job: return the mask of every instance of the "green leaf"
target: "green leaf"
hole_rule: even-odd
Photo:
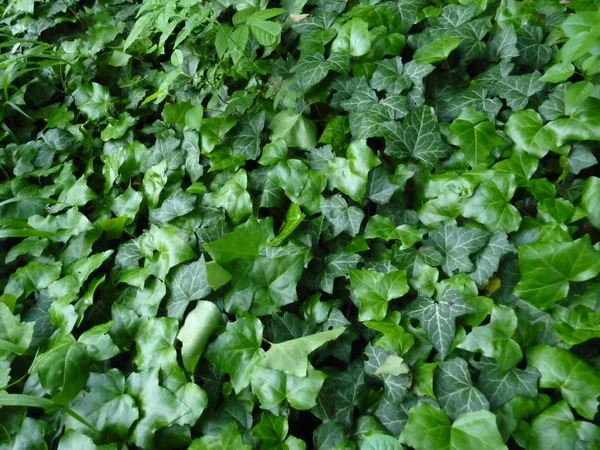
[[[402,450],[402,446],[398,440],[390,436],[385,435],[381,434],[374,434],[366,437],[363,441],[361,448],[365,450]]]
[[[246,170],[240,169],[217,191],[211,196],[211,203],[215,206],[224,208],[234,223],[238,223],[245,219],[252,214],[252,200],[246,189],[248,184]]]
[[[423,450],[431,448],[437,448],[447,450],[473,450],[477,449],[502,450],[507,449],[497,428],[495,417],[492,413],[485,411],[470,412],[462,415],[451,425],[447,416],[437,407],[428,403],[421,403],[409,410],[408,421],[400,439],[402,443],[409,445],[417,450]]]
[[[485,245],[489,236],[487,233],[475,228],[466,228],[451,226],[448,222],[430,233],[426,244],[437,250],[443,257],[442,268],[446,274],[450,276],[456,273],[465,273],[472,272],[474,268],[473,262],[470,260],[469,256],[482,249]]]
[[[226,331],[207,347],[206,357],[220,369],[230,375],[235,391],[239,392],[250,384],[252,372],[260,360],[263,329],[262,323],[255,317],[238,318],[235,322],[229,322],[226,327]]]
[[[586,281],[596,276],[600,271],[600,253],[593,248],[588,234],[574,242],[537,242],[519,246],[519,265],[521,273],[521,280],[515,288],[515,295],[530,302],[540,309],[549,309],[558,301],[566,297],[569,291],[569,282],[579,282]]]
[[[330,341],[337,339],[345,330],[345,327],[339,328],[291,340],[281,343],[271,345],[269,349],[261,358],[260,363],[262,367],[278,370],[290,375],[298,377],[303,377],[307,376],[308,364],[308,355],[318,348]]]
[[[589,177],[584,184],[581,201],[581,206],[588,214],[587,218],[595,227],[600,229],[600,178],[596,177]]]
[[[483,358],[478,362],[471,362],[475,367],[480,370],[480,376],[477,386],[486,396],[490,402],[491,408],[496,409],[518,396],[536,398],[538,394],[537,387],[540,374],[535,368],[528,368],[524,370],[512,368],[504,372],[500,370],[499,365],[491,359]]]
[[[352,291],[359,304],[359,321],[378,320],[383,320],[387,312],[389,302],[393,299],[401,297],[407,293],[409,289],[406,276],[406,271],[396,271],[388,273],[383,273],[370,270],[349,269],[350,279]]]
[[[475,308],[469,304],[465,302],[457,291],[447,288],[441,297],[437,302],[426,298],[418,300],[416,304],[411,308],[410,316],[419,319],[429,341],[440,354],[440,358],[444,360],[448,354],[456,333],[456,326],[455,321],[457,317],[476,312]]]
[[[357,235],[360,229],[361,224],[364,217],[364,212],[356,206],[349,206],[345,199],[341,195],[337,194],[327,199],[324,199],[321,203],[321,211],[326,219],[333,225],[334,235],[337,235],[344,231],[353,236]]]
[[[369,220],[365,229],[365,238],[369,239],[376,238],[380,238],[386,240],[400,240],[402,244],[401,250],[411,247],[416,243],[422,241],[422,234],[416,229],[408,225],[403,225],[395,226],[391,219],[381,215],[373,215]]]
[[[374,72],[370,83],[372,88],[379,90],[384,90],[390,94],[399,94],[413,85],[411,79],[403,75],[403,67],[402,60],[399,56],[394,58],[385,59],[377,63],[377,70]]]
[[[401,158],[412,157],[426,166],[431,167],[441,158],[445,157],[450,152],[450,147],[442,141],[439,131],[436,117],[433,108],[426,106],[412,110],[402,122],[390,122],[386,124],[387,130],[385,136],[387,144],[386,153],[395,158]]]
[[[477,165],[486,161],[492,150],[495,147],[503,145],[504,141],[496,132],[494,124],[487,120],[487,115],[471,107],[462,110],[459,116],[454,121],[450,127],[449,142],[454,145],[460,146],[464,153],[467,160],[472,167],[476,167]]]
[[[593,420],[598,408],[598,398],[600,394],[600,377],[592,367],[567,350],[546,345],[538,345],[527,350],[527,362],[541,372],[540,387],[559,389],[564,399],[584,417]]]
[[[252,447],[243,443],[238,427],[234,420],[219,430],[219,434],[207,434],[198,439],[194,440],[189,447],[189,450],[217,450],[227,448],[235,448],[241,450],[250,450]]]
[[[522,110],[512,114],[506,124],[505,130],[508,135],[514,142],[518,150],[526,152],[536,157],[541,158],[554,148],[554,138],[553,134],[549,128],[544,127],[543,122],[539,114],[532,110]]]
[[[462,37],[454,37],[446,35],[425,46],[420,48],[415,52],[414,57],[415,61],[420,64],[429,64],[441,61],[447,59],[451,52],[457,48],[462,41]]]
[[[266,19],[274,17],[270,14],[281,13],[280,9],[271,11],[267,10],[261,11],[257,11],[250,15],[246,22],[250,28],[252,33],[259,43],[264,46],[273,46],[277,44],[279,40],[281,32],[281,26],[279,23],[269,22]]]
[[[347,150],[346,159],[337,157],[327,161],[324,170],[323,170],[327,177],[330,188],[336,188],[357,202],[361,202],[367,190],[368,178],[369,171],[381,164],[380,160],[376,157],[372,150],[367,146],[366,139],[351,142]]]
[[[598,133],[598,127],[600,124],[600,114],[598,114],[598,105],[600,105],[600,100],[593,98],[589,98],[582,104],[577,109],[569,118],[561,118],[551,122],[546,125],[546,129],[553,133],[555,137],[557,146],[561,146],[570,141],[592,140],[596,141],[600,140],[600,133]]]
[[[305,217],[305,215],[301,212],[300,208],[297,204],[293,203],[289,208],[286,213],[285,220],[285,225],[277,237],[271,240],[266,244],[269,246],[278,246],[301,224]]]
[[[298,81],[300,86],[303,90],[307,90],[316,85],[326,77],[330,69],[330,65],[322,54],[316,53],[317,54],[302,55],[298,62],[294,67],[294,72],[298,74]]]
[[[475,194],[464,203],[462,210],[465,217],[471,218],[484,225],[490,232],[502,231],[509,233],[517,231],[521,223],[521,216],[515,206],[509,203],[515,193],[517,187],[515,179],[512,175],[498,174],[488,181],[481,183],[475,192]]]
[[[522,358],[522,352],[518,343],[511,339],[517,328],[517,317],[512,309],[502,306],[495,306],[492,311],[490,324],[476,327],[468,334],[465,340],[458,345],[459,348],[473,352],[480,351],[487,357],[494,358],[497,362],[500,373],[504,373],[517,364]]]
[[[208,280],[208,276],[206,264],[203,256],[198,260],[188,265],[179,265],[175,270],[171,272],[167,281],[170,293],[167,308],[171,317],[181,318],[190,301],[199,300],[207,296],[212,290]]]
[[[300,148],[305,150],[309,150],[315,147],[317,143],[316,134],[317,131],[314,123],[300,114],[295,113],[294,111],[289,110],[278,113],[272,120],[269,126],[271,133],[270,137],[273,142],[279,139],[283,139],[286,143],[288,147],[296,148]]]
[[[184,324],[180,329],[177,335],[177,339],[182,342],[182,346],[181,353],[184,366],[190,373],[194,373],[197,364],[210,337],[218,326],[220,321],[220,312],[216,306],[212,303],[207,301],[200,301],[194,310],[193,310],[186,316]]]
[[[529,447],[533,450],[569,448],[593,448],[600,440],[600,429],[596,426],[588,422],[575,420],[574,416],[566,402],[560,401],[551,406],[535,417],[532,423]]]
[[[108,112],[110,96],[108,88],[98,83],[92,82],[91,85],[83,85],[77,88],[73,93],[73,97],[78,108],[82,111],[92,120],[97,120],[107,116]]]
[[[368,29],[369,27],[366,22],[359,18],[353,18],[340,27],[336,37],[331,46],[331,51],[345,51],[356,57],[362,56],[368,53],[371,48],[372,36]]]
[[[86,383],[89,373],[89,362],[87,352],[84,344],[75,342],[75,340],[70,334],[56,339],[48,350],[37,357],[31,369],[32,373],[37,373],[41,383],[48,393],[53,396],[53,401],[59,404],[67,404],[76,396]]]
[[[135,337],[137,353],[134,360],[139,370],[152,369],[158,367],[167,370],[177,364],[177,355],[174,344],[178,329],[178,323],[174,318],[162,317],[160,318],[153,318],[143,321]]]
[[[439,364],[434,373],[434,392],[440,405],[452,420],[459,419],[461,415],[489,409],[490,405],[487,399],[478,389],[473,386],[467,363],[462,359],[458,358],[454,358]]]

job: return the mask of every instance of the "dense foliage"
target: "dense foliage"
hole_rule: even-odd
[[[591,449],[600,446],[600,429],[596,425],[600,387],[600,178],[595,177],[600,131],[600,9],[598,0],[284,0],[279,4],[262,0],[3,0],[0,4],[0,368],[0,449],[302,449],[426,450]]]

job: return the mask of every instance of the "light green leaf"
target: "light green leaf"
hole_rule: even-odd
[[[261,348],[262,342],[263,326],[259,319],[254,317],[243,317],[227,324],[225,332],[221,335],[207,347],[206,357],[220,369],[231,376],[234,389],[239,392],[250,384],[252,372],[260,360],[262,352]]]
[[[82,85],[75,90],[72,95],[78,108],[86,114],[89,119],[96,120],[103,118],[108,114],[110,95],[108,88],[98,83],[92,82],[91,85]]]
[[[218,434],[207,434],[193,441],[187,450],[217,450],[228,449],[251,450],[252,447],[243,443],[236,421],[232,421],[223,427]]]
[[[452,425],[446,414],[434,405],[427,403],[421,403],[410,409],[406,426],[400,438],[401,442],[418,450],[427,450],[433,448],[444,450],[506,450],[507,448],[504,444],[496,423],[495,415],[487,411],[468,412],[459,417]]]
[[[411,317],[418,318],[425,331],[428,340],[439,353],[442,360],[446,358],[455,336],[456,330],[456,326],[455,322],[456,318],[466,314],[476,313],[476,309],[463,300],[458,291],[447,288],[444,292],[441,298],[437,302],[426,298],[418,300],[409,313]]]
[[[288,147],[296,148],[300,148],[305,150],[309,150],[315,147],[317,143],[316,134],[317,130],[315,124],[310,120],[304,117],[301,113],[298,114],[290,110],[279,112],[273,119],[269,126],[271,133],[270,137],[273,142],[279,139],[283,139],[286,143]]]
[[[475,327],[457,347],[472,352],[480,351],[487,357],[494,358],[497,362],[500,373],[504,373],[517,364],[522,358],[522,352],[518,343],[511,339],[517,328],[517,317],[512,309],[505,306],[494,306],[491,316],[491,320],[489,324],[483,326]]]
[[[592,448],[600,442],[600,428],[589,422],[576,420],[571,410],[565,401],[559,401],[546,409],[540,414],[533,419],[530,431],[530,440],[528,448],[532,450],[557,450],[565,448]]]
[[[376,157],[372,150],[368,147],[365,139],[352,142],[349,146],[346,154],[347,158],[342,158],[336,157],[328,161],[323,171],[326,174],[330,188],[336,188],[357,202],[361,202],[367,190],[368,178],[369,171],[381,164],[380,160]]]
[[[378,320],[383,320],[387,312],[389,300],[401,297],[407,293],[409,289],[407,281],[406,271],[403,270],[386,273],[377,272],[372,270],[367,270],[349,269],[350,281],[353,293],[359,304],[359,321]]]
[[[454,145],[460,146],[463,151],[468,162],[473,167],[486,161],[493,147],[502,146],[504,141],[496,132],[494,124],[487,120],[486,114],[471,107],[462,110],[458,118],[456,118],[450,127],[449,142]]]
[[[566,349],[543,345],[539,345],[528,349],[526,361],[541,372],[540,387],[559,389],[564,399],[584,417],[593,420],[598,408],[598,398],[600,394],[600,378],[595,369]]]
[[[448,35],[444,35],[433,42],[425,46],[418,49],[417,50],[414,55],[414,60],[420,64],[429,64],[441,61],[447,59],[451,52],[457,48],[462,41],[462,37],[453,37]]]
[[[579,282],[586,281],[596,276],[600,271],[600,253],[592,247],[589,234],[583,237],[573,242],[537,242],[519,246],[519,265],[521,273],[521,280],[515,288],[515,295],[530,302],[540,309],[549,309],[558,301],[566,297],[569,291],[569,281]]]
[[[260,361],[261,366],[280,371],[298,377],[305,377],[309,366],[308,355],[318,348],[328,342],[336,339],[345,331],[345,327],[341,327],[335,329],[310,335],[276,344],[271,345],[270,349],[263,355]]]
[[[219,324],[221,315],[219,310],[213,303],[206,301],[199,301],[195,309],[186,316],[184,324],[180,329],[177,335],[177,339],[182,342],[182,346],[181,353],[184,366],[189,372],[193,374],[196,366],[201,355],[208,340]]]
[[[517,186],[514,176],[511,174],[498,174],[491,179],[480,184],[472,197],[466,200],[462,207],[463,215],[485,225],[488,230],[493,232],[502,231],[509,233],[516,231],[519,227],[521,222],[521,217],[516,207],[509,203],[515,193]]]
[[[246,189],[248,182],[245,170],[240,169],[217,191],[213,194],[210,201],[215,206],[221,207],[226,210],[228,215],[234,223],[238,223],[252,214],[252,200]]]
[[[595,227],[600,229],[600,178],[591,176],[587,179],[584,185],[580,205],[588,214],[587,218]]]
[[[71,335],[58,337],[45,352],[37,357],[30,371],[38,374],[41,384],[48,393],[53,396],[53,401],[59,404],[67,404],[76,396],[86,383],[89,373],[89,360],[85,345],[81,343],[77,343]]]
[[[366,54],[370,51],[371,47],[372,36],[368,29],[369,27],[366,22],[359,18],[353,18],[340,27],[336,38],[331,45],[331,51],[345,51],[356,57],[362,56]]]
[[[551,130],[543,125],[543,122],[539,114],[533,110],[522,110],[512,114],[506,123],[505,130],[508,135],[514,142],[518,150],[523,151],[539,158],[544,156],[555,147],[555,139]]]

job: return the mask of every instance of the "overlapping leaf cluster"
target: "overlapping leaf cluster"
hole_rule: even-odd
[[[598,426],[600,309],[600,178],[596,177],[600,121],[600,6],[597,0],[349,0],[209,0],[13,0],[0,4],[0,82],[0,449],[68,448],[314,449],[591,449],[600,445]]]

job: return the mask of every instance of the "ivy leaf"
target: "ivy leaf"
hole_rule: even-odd
[[[349,269],[350,280],[352,291],[359,303],[359,321],[376,320],[383,320],[387,312],[388,306],[388,302],[393,299],[401,297],[407,293],[409,289],[406,276],[406,271],[396,271],[388,273],[383,273],[370,270]]]
[[[472,413],[477,411],[488,410],[490,405],[487,399],[478,389],[473,386],[467,363],[462,359],[458,358],[454,358],[439,364],[434,373],[434,391],[441,406],[451,419],[455,420],[465,413]]]
[[[475,308],[464,301],[458,292],[447,288],[438,302],[426,298],[418,300],[409,313],[411,317],[418,318],[421,323],[429,341],[440,354],[441,359],[444,360],[448,354],[451,346],[454,339],[456,330],[455,319],[463,315],[476,312]]]
[[[514,141],[517,148],[539,158],[541,158],[547,154],[549,150],[554,149],[554,138],[552,133],[548,128],[544,127],[543,122],[539,114],[532,110],[518,111],[511,115],[505,126],[505,130],[509,137]]]
[[[307,90],[316,85],[326,77],[330,69],[330,65],[322,54],[316,53],[317,54],[304,55],[299,59],[297,64],[294,67],[294,72],[298,74],[298,81],[300,86],[303,90]]]
[[[504,373],[516,365],[522,358],[522,352],[518,343],[511,339],[517,328],[517,317],[512,309],[502,306],[495,306],[492,311],[490,324],[476,327],[468,334],[464,341],[457,345],[459,348],[473,352],[480,351],[487,357],[493,358],[497,361],[499,373]]]
[[[360,365],[354,362],[346,371],[338,371],[329,374],[319,394],[316,407],[312,409],[313,413],[319,418],[344,426],[349,426],[353,421],[353,414],[361,396],[366,392],[365,375],[361,361]]]
[[[371,34],[368,29],[368,24],[359,18],[353,18],[340,27],[336,38],[331,45],[331,51],[345,51],[356,57],[362,56],[368,53],[371,48]]]
[[[235,421],[232,421],[221,429],[217,435],[205,435],[200,438],[193,441],[189,448],[191,450],[216,450],[226,448],[234,448],[242,450],[250,450],[252,446],[244,444],[237,425]]]
[[[402,443],[409,445],[417,450],[425,450],[429,448],[437,448],[447,450],[456,450],[460,449],[473,450],[482,448],[482,443],[485,443],[485,448],[491,450],[506,450],[507,448],[504,444],[496,423],[495,416],[488,411],[469,412],[461,416],[451,424],[445,413],[435,406],[428,403],[421,403],[410,410],[407,424],[400,438]]]
[[[390,122],[386,124],[387,129],[385,137],[388,144],[386,151],[391,157],[402,158],[411,157],[422,163],[427,167],[431,167],[441,158],[445,157],[450,152],[450,147],[443,142],[439,133],[437,121],[433,109],[427,106],[425,106],[412,110],[402,122]]]
[[[385,59],[377,63],[377,70],[374,72],[370,83],[372,88],[379,90],[383,90],[391,94],[400,94],[412,85],[411,79],[403,75],[403,68],[402,59],[398,57]]]
[[[597,108],[600,103],[597,99],[589,98],[574,111],[569,118],[560,118],[551,122],[546,125],[547,129],[554,133],[556,140],[556,145],[561,146],[570,141],[592,140],[596,141],[600,140],[600,135],[597,130],[600,123],[600,116],[597,112]]]
[[[450,276],[456,273],[468,273],[473,271],[474,266],[469,256],[483,248],[487,241],[489,234],[478,229],[457,227],[446,224],[429,233],[429,237],[425,244],[432,247],[441,253],[443,257],[442,267],[445,273]]]
[[[177,364],[177,356],[174,344],[178,329],[177,321],[172,318],[163,317],[147,319],[143,322],[135,337],[137,353],[134,361],[140,370],[151,369],[151,368],[160,367],[166,370]]]
[[[260,363],[263,367],[278,370],[287,374],[299,377],[306,377],[308,368],[308,355],[318,348],[328,342],[336,339],[345,331],[344,327],[315,334],[272,345],[268,351],[262,357]]]
[[[494,125],[487,120],[487,116],[483,113],[471,107],[462,110],[458,118],[455,119],[450,128],[449,142],[454,145],[460,146],[472,168],[486,161],[493,147],[501,146],[504,142],[502,138],[497,134]]]
[[[539,92],[544,88],[544,83],[541,79],[541,74],[537,71],[533,73],[524,75],[511,75],[514,65],[507,63],[501,63],[489,69],[484,73],[476,78],[481,82],[483,87],[488,89],[491,93],[497,95],[506,100],[508,106],[515,111],[522,110],[527,106],[530,97]]]
[[[288,147],[297,147],[305,150],[309,150],[315,147],[317,143],[316,134],[316,126],[312,121],[306,118],[301,114],[297,114],[292,111],[282,111],[273,118],[269,126],[271,130],[271,140],[283,139],[286,143]]]
[[[508,253],[515,252],[515,248],[509,243],[505,232],[496,232],[491,237],[483,249],[476,254],[475,261],[476,270],[467,275],[476,282],[480,286],[485,285],[491,277],[495,274],[499,267],[501,258]]]
[[[206,301],[201,301],[186,317],[184,324],[180,329],[177,335],[177,339],[182,342],[182,346],[181,353],[184,366],[190,373],[194,373],[195,368],[208,340],[217,327],[220,321],[220,312],[214,304]]]
[[[199,300],[207,296],[212,290],[208,280],[208,276],[206,264],[203,256],[198,260],[186,265],[180,265],[173,271],[169,275],[167,282],[170,294],[167,306],[170,316],[181,319],[190,301]]]
[[[515,288],[515,295],[530,302],[540,309],[549,309],[559,300],[566,297],[569,291],[569,281],[579,282],[588,280],[600,273],[600,253],[593,248],[588,234],[574,242],[534,242],[519,247],[519,263],[521,274],[521,280]]]
[[[93,82],[89,85],[83,85],[77,88],[73,93],[73,97],[78,108],[82,111],[92,120],[97,120],[107,116],[109,104],[110,96],[108,88],[98,83]]]
[[[554,388],[559,389],[564,399],[584,417],[593,420],[598,408],[598,398],[600,394],[600,377],[592,367],[565,349],[543,345],[538,345],[529,349],[527,353],[527,362],[541,372],[540,387],[545,388]]]
[[[324,216],[333,226],[335,236],[344,231],[348,232],[351,236],[355,236],[359,232],[361,223],[364,218],[364,212],[356,206],[349,206],[345,199],[341,195],[337,194],[327,199],[324,199],[321,203],[321,210]]]
[[[380,238],[386,240],[392,240],[396,239],[402,242],[401,250],[411,247],[416,243],[422,240],[422,234],[416,229],[408,225],[403,225],[395,226],[391,219],[380,215],[374,215],[369,220],[365,229],[365,238],[369,239],[376,238]]]
[[[252,317],[243,317],[227,324],[225,333],[221,335],[207,347],[206,357],[221,370],[230,374],[235,391],[239,392],[250,384],[252,372],[260,360],[263,326],[259,319]]]
[[[571,410],[565,401],[559,401],[546,409],[540,414],[536,416],[532,422],[529,447],[534,450],[540,450],[550,448],[581,448],[592,447],[600,441],[600,429],[596,426],[588,422],[576,420]]]
[[[441,61],[447,59],[451,52],[457,48],[462,41],[462,37],[453,37],[448,35],[444,35],[433,42],[420,48],[415,52],[414,57],[415,61],[420,64],[428,64]]]
[[[510,25],[503,29],[488,41],[488,54],[491,60],[496,61],[502,60],[503,61],[509,61],[513,58],[519,56],[519,51],[517,47],[517,36],[513,25]]]
[[[248,181],[246,172],[241,168],[236,174],[227,181],[211,198],[211,203],[215,206],[224,208],[234,223],[238,223],[252,214],[252,200],[247,190]]]
[[[504,372],[500,370],[498,364],[492,360],[487,358],[483,358],[478,362],[471,362],[475,367],[480,370],[480,378],[476,386],[485,394],[489,401],[492,409],[497,409],[517,396],[523,396],[531,398],[535,398],[538,394],[537,386],[540,374],[535,368],[528,368],[524,370],[516,368],[512,368]]]
[[[484,225],[491,232],[503,231],[509,233],[517,231],[521,223],[521,217],[517,209],[509,203],[513,196],[517,187],[515,179],[511,174],[505,175],[496,174],[498,175],[480,184],[472,197],[469,198],[463,205],[463,216],[471,218]]]
[[[57,404],[67,404],[74,398],[85,385],[89,375],[89,361],[87,352],[84,344],[76,342],[72,335],[58,336],[58,337],[45,352],[36,359],[31,369],[32,373],[37,373],[42,385]]]
[[[333,284],[335,279],[342,276],[348,276],[349,270],[355,268],[362,259],[360,255],[345,253],[337,253],[329,256],[325,260],[325,270],[322,274],[319,285],[322,290],[331,294],[333,291]]]
[[[327,161],[326,165],[323,170],[327,177],[330,187],[338,189],[357,202],[361,202],[367,190],[368,178],[369,171],[381,164],[380,160],[376,157],[372,150],[367,146],[366,140],[353,141],[349,146],[347,150],[347,159],[337,157]]]

